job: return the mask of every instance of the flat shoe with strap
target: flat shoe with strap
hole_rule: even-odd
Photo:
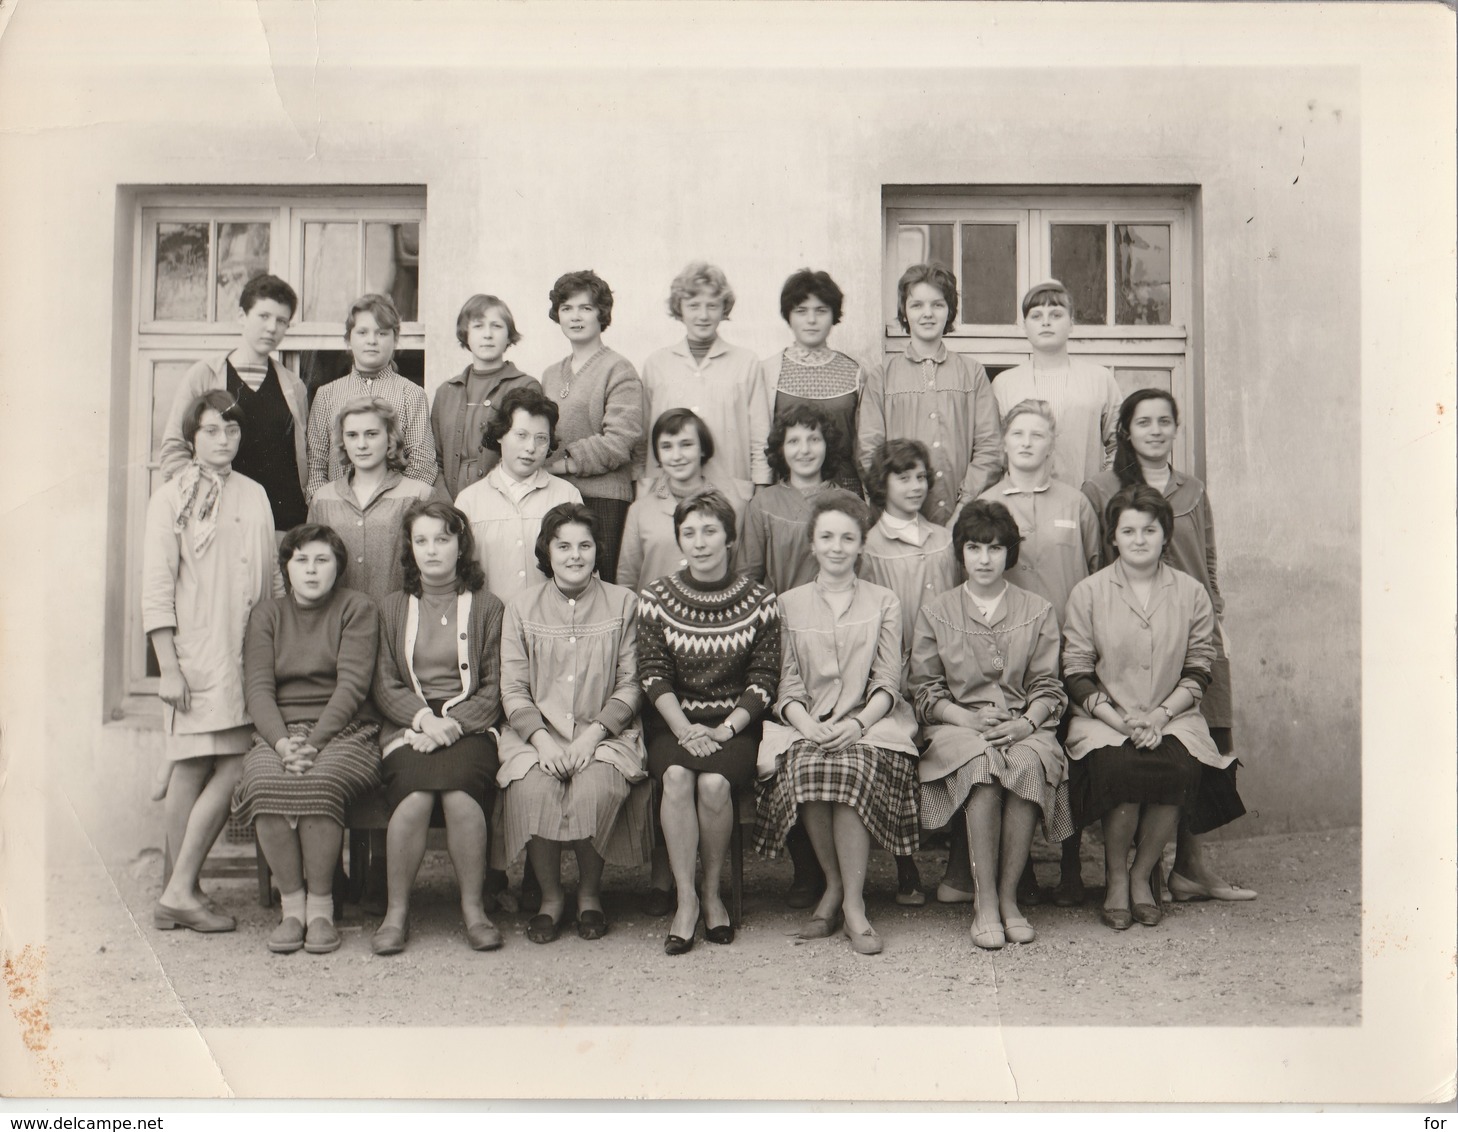
[[[498,950],[503,946],[503,938],[501,932],[492,924],[486,921],[482,921],[475,924],[467,925],[465,931],[467,941],[472,950],[484,952]]]
[[[231,916],[223,914],[206,905],[193,909],[172,908],[159,902],[154,909],[153,926],[159,930],[172,930],[180,927],[203,933],[215,933],[230,932],[236,930],[236,920]]]
[[[409,934],[408,925],[398,927],[393,925],[383,924],[374,933],[371,940],[371,950],[375,955],[386,956],[397,954],[404,950]]]
[[[987,950],[996,950],[1004,947],[1006,940],[1005,930],[1001,924],[993,927],[978,928],[974,926],[971,932],[971,939],[976,947]]]

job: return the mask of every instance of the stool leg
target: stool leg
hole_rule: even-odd
[[[732,815],[731,858],[732,922],[736,929],[743,923],[743,837],[740,808],[740,796],[738,790],[731,790]]]
[[[341,853],[336,863],[332,888],[333,914],[336,921],[342,920],[344,908],[344,890],[348,882],[347,875],[345,871],[343,850],[341,846]]]
[[[255,846],[259,895],[259,902],[262,907],[267,908],[272,907],[273,902],[272,897],[271,870],[255,834]]]

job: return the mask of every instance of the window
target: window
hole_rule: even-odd
[[[924,261],[940,261],[956,275],[960,297],[958,321],[946,337],[948,347],[977,357],[991,377],[1031,357],[1018,310],[1022,295],[1037,281],[1055,277],[1067,285],[1074,302],[1075,326],[1069,342],[1070,352],[1111,368],[1124,392],[1152,386],[1173,392],[1185,419],[1175,457],[1178,466],[1195,470],[1200,414],[1195,375],[1192,190],[932,187],[887,187],[884,191],[884,349],[888,354],[904,351],[908,337],[896,321],[896,281],[907,266]]]
[[[124,714],[124,698],[155,695],[158,668],[140,624],[139,585],[142,531],[148,499],[159,484],[162,431],[178,385],[194,361],[224,355],[236,345],[238,299],[246,281],[268,271],[289,281],[300,296],[300,305],[279,357],[305,381],[311,392],[348,371],[350,362],[343,340],[345,318],[352,300],[370,290],[391,295],[403,319],[395,365],[404,376],[424,386],[424,326],[419,317],[420,269],[425,229],[425,202],[423,189],[351,189],[143,191],[130,197],[134,255],[131,276],[129,416],[124,460],[125,532],[121,585],[112,591],[126,612],[108,622],[122,625],[120,679],[110,682],[114,718]]]

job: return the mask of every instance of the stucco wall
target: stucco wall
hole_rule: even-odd
[[[1360,820],[1358,86],[1353,70],[1296,68],[849,68],[821,58],[815,67],[514,69],[494,61],[426,67],[360,56],[360,29],[308,24],[309,4],[207,9],[212,26],[183,40],[160,23],[150,47],[121,57],[107,50],[109,25],[134,5],[77,5],[88,13],[59,51],[19,56],[9,46],[29,20],[55,19],[54,9],[20,7],[0,54],[0,107],[23,98],[30,129],[8,139],[0,212],[26,221],[7,226],[6,260],[40,266],[0,277],[0,311],[28,332],[4,341],[4,372],[44,379],[7,385],[4,430],[23,510],[11,520],[67,535],[63,544],[17,546],[18,563],[46,581],[30,605],[49,627],[39,655],[5,655],[17,699],[44,703],[43,752],[53,781],[110,857],[159,843],[160,809],[144,800],[161,741],[145,724],[103,722],[109,547],[122,537],[116,495],[125,453],[128,310],[114,310],[131,268],[126,186],[242,184],[409,184],[427,187],[429,215],[421,294],[431,389],[464,361],[452,335],[456,309],[470,291],[488,289],[510,301],[526,338],[511,356],[534,374],[565,351],[546,313],[546,290],[560,271],[590,265],[611,281],[618,298],[609,343],[635,360],[678,334],[664,307],[668,279],[692,256],[723,265],[739,296],[724,336],[766,355],[788,338],[776,311],[779,282],[802,263],[830,269],[849,295],[837,345],[867,355],[880,350],[881,194],[883,184],[1196,185],[1205,462],[1215,512],[1233,657],[1245,833],[1350,824]]]

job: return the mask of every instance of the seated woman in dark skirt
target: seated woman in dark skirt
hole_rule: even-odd
[[[1068,731],[1072,805],[1079,824],[1103,820],[1107,887],[1102,916],[1109,927],[1125,931],[1134,920],[1153,927],[1163,917],[1151,881],[1184,810],[1192,832],[1203,833],[1224,823],[1236,808],[1220,794],[1234,789],[1222,772],[1232,759],[1218,751],[1199,708],[1214,656],[1214,610],[1203,585],[1161,560],[1175,520],[1170,505],[1158,491],[1143,484],[1120,489],[1109,502],[1104,525],[1116,556],[1111,565],[1077,584],[1071,593],[1064,626],[1063,673],[1075,709]],[[1127,855],[1138,834],[1132,867]]]
[[[665,943],[665,953],[676,956],[691,949],[701,909],[708,941],[724,945],[733,941],[734,930],[720,894],[720,880],[732,830],[731,790],[753,780],[761,730],[759,722],[777,694],[780,662],[779,618],[776,597],[765,586],[729,569],[729,553],[734,541],[735,512],[728,498],[713,488],[680,501],[672,517],[677,541],[689,565],[654,581],[640,595],[638,641],[639,677],[644,690],[648,769],[662,784],[661,821],[677,891],[677,911]],[[694,887],[697,857],[704,865],[702,902]]]
[[[382,776],[391,813],[387,835],[388,908],[371,942],[376,955],[401,952],[408,937],[409,895],[424,854],[431,815],[438,800],[445,818],[447,846],[459,883],[467,941],[474,950],[487,951],[502,947],[502,936],[486,916],[482,896],[487,843],[487,825],[498,767],[497,744],[491,729],[500,719],[499,668],[503,604],[487,590],[466,515],[442,501],[414,504],[401,519],[403,590],[388,595],[381,609],[380,643],[373,695],[382,717]]]

